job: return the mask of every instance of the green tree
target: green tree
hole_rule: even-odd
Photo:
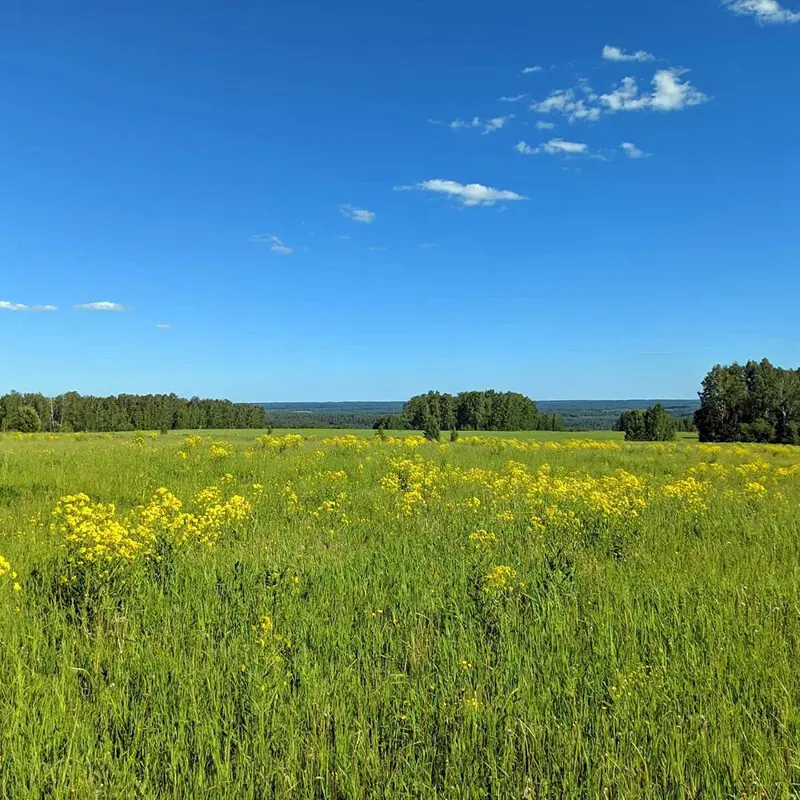
[[[42,427],[41,418],[34,407],[30,405],[23,405],[13,411],[11,415],[6,420],[6,426],[7,430],[29,433],[41,431]]]
[[[646,440],[646,428],[644,412],[638,409],[634,409],[622,413],[617,424],[615,425],[615,429],[625,432],[625,441],[642,441]]]
[[[705,378],[700,393],[701,406],[693,418],[702,441],[716,442],[733,441],[755,441],[792,444],[797,442],[797,427],[800,422],[800,371],[775,367],[765,358],[759,362],[751,361],[743,366],[737,363],[725,366],[715,365]]]
[[[441,430],[438,417],[430,408],[428,408],[424,417],[422,430],[426,439],[430,441],[438,441],[441,436]]]
[[[658,403],[647,409],[644,414],[645,432],[645,439],[648,441],[668,441],[675,438],[676,426],[674,421],[662,404]]]

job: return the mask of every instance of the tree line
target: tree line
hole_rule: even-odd
[[[705,378],[699,394],[701,405],[693,417],[702,442],[724,442],[731,441],[788,444],[800,445],[800,370],[775,367],[766,358],[759,362],[750,361],[745,364],[715,365]]]
[[[561,414],[541,414],[534,401],[520,393],[488,390],[462,392],[456,395],[434,391],[412,397],[404,405],[402,415],[388,415],[375,422],[374,428],[420,430],[429,433],[445,430],[456,431],[497,431],[566,430]]]
[[[84,396],[72,391],[49,399],[41,394],[25,394],[11,392],[0,397],[0,430],[71,432],[95,431],[100,432],[143,430],[266,428],[268,424],[266,412],[262,406],[214,399],[182,398],[175,395],[123,395],[104,397]]]

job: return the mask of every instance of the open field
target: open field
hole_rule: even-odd
[[[458,435],[462,437],[503,438],[513,438],[528,441],[560,441],[579,438],[603,440],[621,440],[625,437],[622,433],[608,430],[577,432],[546,431],[496,432],[479,431],[473,432],[462,432]],[[339,429],[321,428],[319,429],[274,429],[273,435],[299,434],[304,437],[317,438],[327,438],[350,435],[372,439],[376,431],[369,429]],[[266,431],[257,432],[245,430],[228,430],[226,431],[203,431],[204,434],[225,438],[231,441],[249,442],[255,436],[266,433]],[[401,430],[403,431],[386,431],[386,436],[399,437],[411,437],[420,435],[418,431]],[[191,433],[174,431],[167,434],[172,437],[180,437]],[[449,441],[449,431],[442,431],[442,441]]]
[[[415,436],[287,435],[240,431],[209,435],[0,435],[0,797],[159,798],[791,798],[800,794],[800,449],[778,445],[624,444],[617,433],[468,436],[437,446]]]
[[[459,437],[501,438],[516,439],[524,441],[564,441],[576,439],[623,442],[624,433],[608,430],[593,430],[591,431],[550,431],[490,432],[486,431],[460,432]],[[267,434],[267,430],[235,429],[171,431],[155,440],[154,433],[146,434],[151,445],[173,445],[188,436],[197,434],[244,445],[252,442],[255,438]],[[276,429],[272,430],[274,436],[299,435],[305,439],[331,438],[345,436],[352,436],[369,439],[374,438],[376,432],[371,429],[334,429],[330,428],[308,429]],[[88,433],[82,435],[85,439],[122,440],[133,439],[135,432],[116,432],[109,434]],[[415,437],[420,435],[418,431],[402,430],[400,431],[386,431],[386,436],[398,438]],[[678,432],[677,441],[697,441],[697,434]],[[447,442],[450,436],[449,431],[442,431],[442,441]]]

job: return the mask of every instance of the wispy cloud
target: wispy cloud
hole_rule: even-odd
[[[648,157],[651,155],[638,148],[634,143],[628,142],[624,142],[619,146],[629,159],[636,160]]]
[[[513,201],[526,200],[526,197],[515,192],[507,190],[502,190],[476,183],[464,185],[455,181],[442,179],[432,179],[409,186],[397,186],[394,190],[412,190],[416,189],[445,195],[457,200],[464,206],[470,207],[475,206],[491,206],[501,201]]]
[[[544,69],[540,66],[528,66],[521,71],[523,75],[537,73],[542,71]]]
[[[602,56],[604,59],[616,62],[646,62],[655,60],[655,56],[648,52],[641,50],[631,53],[627,53],[618,47],[606,45],[603,49]]]
[[[544,121],[536,121],[536,128],[541,131],[545,131],[554,129],[557,126],[553,123]]]
[[[375,221],[376,217],[375,213],[365,209],[356,208],[349,204],[345,204],[340,207],[341,212],[347,217],[353,221],[366,224],[370,224]]]
[[[723,0],[723,4],[736,14],[754,17],[761,24],[775,24],[796,23],[800,22],[800,11],[793,11],[784,7],[776,0]]]
[[[514,113],[506,116],[496,117],[487,121],[484,127],[483,133],[486,134],[502,129],[508,121],[512,120],[515,117]]]
[[[156,329],[163,330],[171,330],[173,326],[170,324],[161,323],[155,325]]]
[[[351,240],[351,236],[345,234],[343,235],[339,235],[335,238],[342,241],[347,241]]]
[[[564,155],[569,156],[589,154],[589,146],[584,143],[567,141],[560,138],[556,138],[544,143],[537,147],[534,147],[524,141],[520,141],[514,148],[522,155],[534,155],[542,153],[553,155]]]
[[[281,255],[288,255],[292,253],[294,248],[287,245],[277,236],[273,234],[257,234],[250,237],[250,241],[258,243],[270,243],[270,250]]]
[[[658,70],[652,79],[653,89],[652,94],[641,94],[635,79],[631,77],[624,78],[620,86],[611,93],[601,95],[600,99],[611,112],[650,109],[658,111],[677,111],[706,102],[708,97],[689,83],[680,79],[687,71],[675,69]]]
[[[518,102],[524,99],[529,95],[526,94],[521,94],[513,96],[502,96],[497,99],[501,102],[505,102],[512,103]]]
[[[3,300],[5,301],[0,301],[0,310],[14,311],[19,312],[26,312],[30,311],[37,312],[53,312],[58,310],[56,306],[52,305],[36,305],[30,306],[26,304],[13,302]]]
[[[579,97],[575,89],[559,90],[553,92],[544,100],[531,106],[531,110],[544,114],[555,113],[563,115],[571,122],[582,120],[595,121],[601,117],[602,109],[592,104],[596,99],[596,95],[585,87],[581,86],[586,97]]]
[[[482,129],[481,134],[486,135],[501,129],[511,120],[515,118],[514,114],[504,115],[487,120],[483,120],[477,116],[468,121],[457,119],[450,123],[449,126],[452,130],[471,129]]]
[[[422,249],[432,249],[436,247],[436,243],[426,242],[422,243],[418,246]]]
[[[118,303],[109,301],[100,301],[75,305],[74,308],[80,310],[108,312],[121,312],[125,310],[124,306]]]
[[[389,248],[386,246],[368,246],[367,249],[371,252],[383,252],[388,250]]]

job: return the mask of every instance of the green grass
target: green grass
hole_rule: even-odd
[[[559,441],[571,439],[613,440],[622,441],[624,434],[613,431],[604,430],[600,431],[573,431],[555,432],[547,431],[497,432],[480,431],[459,433],[460,437],[514,438],[526,441]],[[331,428],[311,429],[274,429],[274,435],[298,434],[304,437],[321,438],[349,435],[367,438],[374,438],[376,431],[369,429],[335,429]],[[180,439],[192,433],[198,433],[238,443],[250,442],[257,436],[267,433],[267,431],[241,430],[206,430],[198,432],[190,431],[170,431],[165,435],[169,440]],[[401,431],[386,431],[386,436],[401,437],[419,436],[421,432],[403,430]],[[130,438],[135,434],[126,432],[111,434],[116,438]],[[442,441],[449,440],[449,431],[442,431]],[[680,438],[687,437],[697,439],[695,434],[678,434]],[[87,436],[102,436],[102,434],[87,434]]]
[[[296,446],[254,448],[255,432],[218,432],[192,449],[182,436],[0,437],[0,551],[19,575],[0,578],[0,796],[14,798],[791,798],[800,793],[800,611],[800,453],[781,447],[623,444],[617,434],[593,435],[594,446],[573,447],[551,433],[418,447],[369,441],[324,444],[318,436]],[[107,579],[88,568],[85,588],[63,587],[60,576],[70,573],[60,532],[50,530],[51,512],[61,496],[81,491],[125,514],[165,485],[194,510],[192,496],[210,484],[252,500],[252,515],[224,528],[215,546],[188,545],[117,565]],[[233,442],[230,455],[211,458],[211,439]]]

